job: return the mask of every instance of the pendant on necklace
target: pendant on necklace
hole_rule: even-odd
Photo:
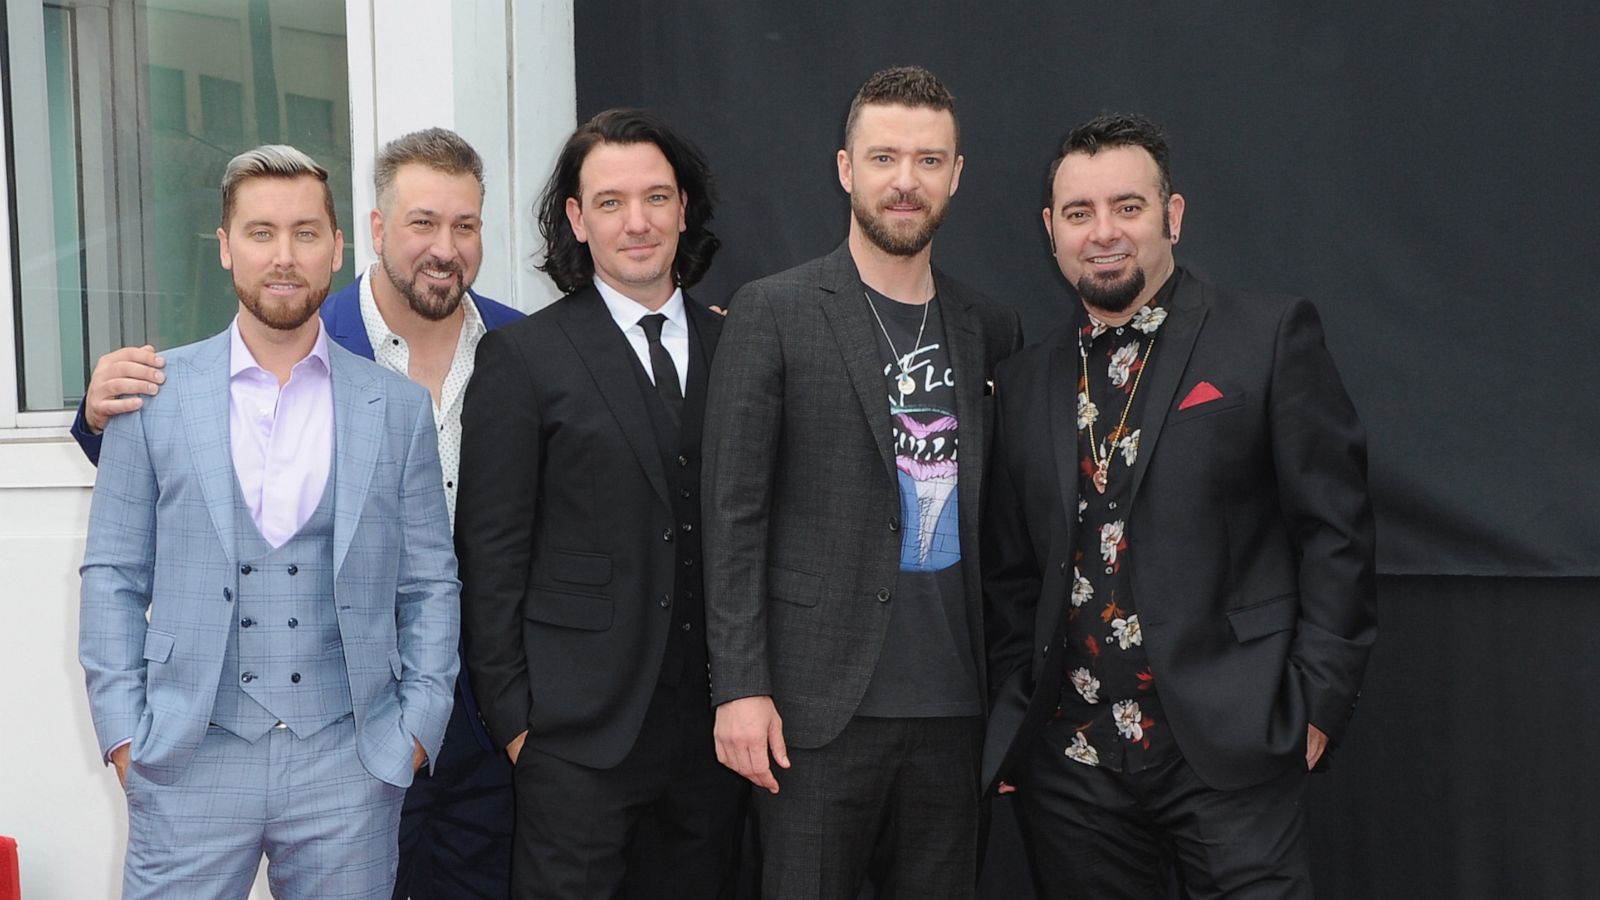
[[[1102,494],[1106,493],[1108,482],[1108,477],[1109,459],[1106,462],[1098,463],[1092,475],[1092,481],[1097,491]]]
[[[916,381],[909,373],[902,371],[897,380],[897,388],[902,395],[911,395],[916,389]]]

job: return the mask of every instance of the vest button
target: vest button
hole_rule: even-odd
[[[247,617],[241,620],[240,624],[242,628],[247,628],[252,627],[254,623],[253,619]]]
[[[691,630],[692,627],[690,622],[685,622],[680,626],[682,631],[687,632]]]
[[[663,608],[668,608],[671,604],[671,598],[670,594],[664,594],[658,604]]]
[[[244,683],[250,683],[254,681],[256,677],[254,673],[250,672],[246,672],[241,675],[241,681]]]
[[[692,523],[681,523],[680,528],[683,532],[688,533],[693,531],[693,527]]]
[[[886,586],[878,590],[876,594],[876,599],[881,603],[886,603],[890,601],[892,595],[890,590]]]
[[[287,567],[287,574],[291,576],[297,575],[298,571],[297,565],[292,564]]]
[[[681,560],[684,567],[692,567],[694,564],[694,560],[691,558],[685,558]]]
[[[692,494],[691,490],[687,488],[681,488],[679,493],[681,498],[686,499],[690,498]]]
[[[689,461],[686,455],[681,455],[680,453],[676,460],[678,467],[687,467]]]
[[[288,627],[292,629],[297,628],[298,624],[297,618],[291,617],[287,622]]]
[[[666,542],[671,542],[673,539],[673,532],[670,527],[663,530],[662,535],[662,540]]]
[[[300,673],[293,673],[290,678],[291,682],[297,684],[301,681],[301,677]]]

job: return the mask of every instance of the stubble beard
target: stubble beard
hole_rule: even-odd
[[[868,199],[855,193],[851,195],[852,212],[865,237],[874,245],[890,255],[904,257],[915,256],[928,246],[944,219],[949,204],[935,206],[922,198],[897,192],[874,208]],[[883,207],[903,204],[908,201],[918,202],[928,215],[921,223],[905,229],[896,229],[890,226],[882,211]]]
[[[248,287],[235,280],[234,286],[237,297],[251,315],[269,328],[280,331],[295,331],[317,314],[329,291],[330,285],[324,284],[319,289],[306,285],[305,299],[299,303],[290,302],[269,304],[262,301],[262,289]]]

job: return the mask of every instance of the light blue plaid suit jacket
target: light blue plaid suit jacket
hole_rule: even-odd
[[[113,418],[107,428],[92,504],[82,578],[79,651],[101,752],[131,737],[131,758],[145,778],[170,784],[182,773],[205,734],[217,689],[240,576],[235,540],[235,482],[229,433],[229,337],[226,333],[165,353],[167,382],[139,411]],[[431,759],[437,758],[450,712],[458,664],[459,590],[429,395],[425,389],[329,342],[334,402],[334,597],[351,689],[359,759],[372,776],[399,787],[410,785],[415,735]]]

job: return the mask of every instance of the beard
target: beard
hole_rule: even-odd
[[[380,262],[389,280],[405,298],[413,311],[428,321],[440,321],[450,316],[458,309],[465,294],[470,286],[463,267],[457,262],[443,263],[433,260],[427,260],[419,264],[416,272],[409,278],[386,256],[380,255]],[[420,285],[420,271],[423,267],[455,275],[455,284],[442,286]]]
[[[329,291],[330,284],[325,283],[319,288],[308,286],[302,279],[292,279],[307,288],[304,300],[299,302],[267,303],[262,301],[262,291],[259,286],[250,287],[234,281],[235,292],[241,303],[252,316],[270,328],[281,331],[295,331],[317,314]],[[289,279],[273,279],[281,281]]]
[[[1081,300],[1093,307],[1111,314],[1120,314],[1128,309],[1144,290],[1146,283],[1145,273],[1141,267],[1135,266],[1120,279],[1110,280],[1095,279],[1087,273],[1079,277],[1076,288]]]
[[[855,194],[851,195],[852,212],[863,233],[871,243],[890,255],[905,257],[914,256],[927,246],[942,223],[949,203],[934,206],[914,194],[895,192],[875,209],[866,198]],[[927,212],[927,217],[920,223],[902,223],[901,228],[891,225],[882,211],[883,207],[913,203]]]

